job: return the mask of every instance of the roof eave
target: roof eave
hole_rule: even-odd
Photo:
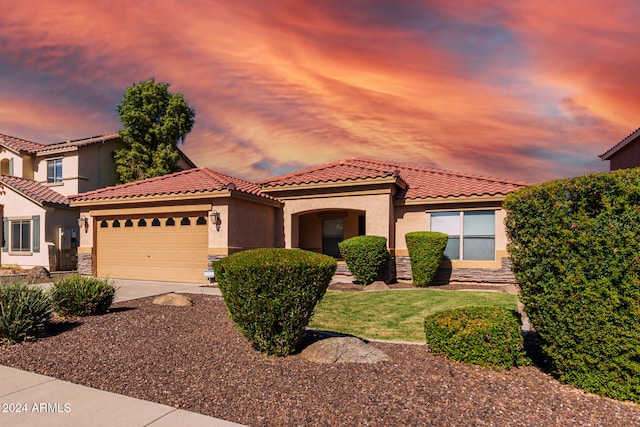
[[[325,181],[295,184],[273,185],[265,187],[261,187],[260,191],[264,193],[277,192],[295,190],[317,189],[354,186],[362,186],[374,184],[396,184],[402,188],[406,188],[406,183],[398,177],[392,176],[387,176],[386,177],[359,179],[350,179],[335,181]]]
[[[443,203],[458,203],[481,202],[502,202],[505,198],[507,194],[485,194],[483,195],[469,195],[451,196],[416,198],[407,199],[409,198],[395,199],[394,204],[399,206],[408,205],[442,204]]]
[[[630,143],[640,136],[640,128],[639,128],[619,142],[604,153],[598,156],[604,161],[609,160],[615,154],[624,148]]]

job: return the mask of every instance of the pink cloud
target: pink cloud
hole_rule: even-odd
[[[200,164],[256,180],[292,165],[306,166],[348,157],[372,157],[472,173],[533,181],[582,173],[601,167],[596,155],[638,126],[638,90],[634,84],[638,31],[622,18],[631,4],[619,3],[602,13],[596,3],[582,2],[468,1],[464,3],[370,2],[366,3],[281,1],[244,3],[199,1],[142,3],[118,1],[101,3],[77,1],[34,3],[20,2],[0,16],[0,64],[9,70],[0,86],[0,122],[27,138],[29,132],[80,137],[118,129],[114,108],[126,87],[152,76],[172,83],[171,89],[182,92],[196,110],[196,124],[183,149]]]

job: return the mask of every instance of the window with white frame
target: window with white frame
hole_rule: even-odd
[[[47,160],[47,183],[62,183],[62,158],[55,159]]]
[[[19,220],[10,220],[10,252],[31,252],[31,220],[25,219],[21,219]]]
[[[449,235],[444,257],[453,260],[495,260],[495,211],[452,211],[450,212],[431,212],[431,231],[438,231]]]

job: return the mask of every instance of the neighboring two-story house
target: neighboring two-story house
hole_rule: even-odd
[[[77,264],[78,231],[79,225],[79,209],[71,207],[66,196],[82,193],[116,184],[117,180],[113,152],[123,146],[120,136],[118,133],[47,145],[0,134],[0,217],[2,221],[2,247],[0,258],[0,265],[15,265],[25,268],[36,266],[47,266],[51,271],[75,269]],[[183,154],[179,165],[186,170],[195,165]]]

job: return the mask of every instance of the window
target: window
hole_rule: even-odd
[[[120,226],[120,221],[118,220],[114,220],[112,224],[112,228],[119,228]]]
[[[138,222],[138,227],[146,227],[147,224],[145,219],[140,219]]]
[[[131,219],[127,219],[125,222],[125,227],[133,227],[133,223]]]
[[[183,226],[187,226],[190,225],[191,222],[189,218],[187,217],[183,217],[181,220],[180,224]]]
[[[152,221],[152,225],[153,227],[160,226],[160,220],[158,218],[154,218]]]
[[[168,218],[166,221],[166,226],[175,226],[175,220],[172,218]]]
[[[441,212],[431,213],[431,230],[446,233],[449,237],[444,256],[452,260],[495,260],[495,211],[467,211],[465,212]]]
[[[196,221],[196,225],[206,225],[206,218],[204,217],[198,217]]]
[[[62,159],[61,158],[57,159],[47,160],[47,183],[62,183]]]
[[[102,220],[100,224],[100,228],[108,228],[108,222],[106,220]]]
[[[10,220],[10,230],[11,235],[10,240],[10,251],[15,252],[31,252],[31,220],[25,219],[23,220]]]

